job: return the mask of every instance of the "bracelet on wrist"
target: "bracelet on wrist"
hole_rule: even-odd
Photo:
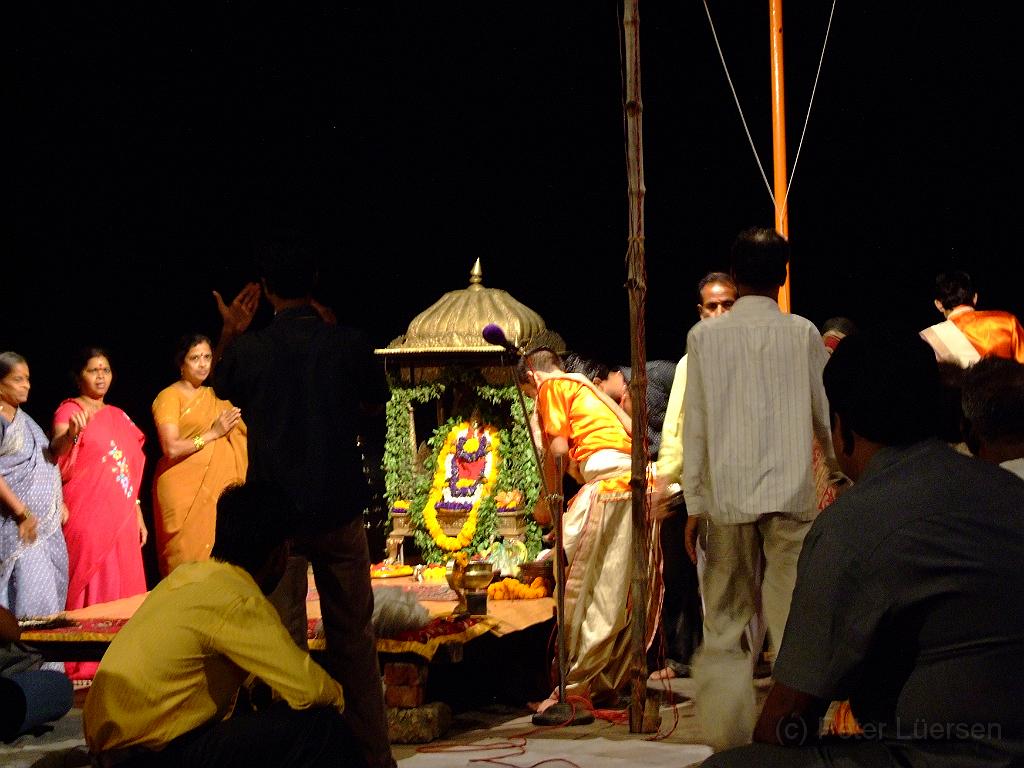
[[[194,446],[197,452],[202,450],[205,445],[205,441],[201,435],[196,435],[192,440]]]

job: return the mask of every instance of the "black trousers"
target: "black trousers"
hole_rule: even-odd
[[[372,620],[374,603],[369,569],[370,559],[365,529],[361,515],[335,529],[313,536],[309,535],[296,537],[285,575],[269,599],[278,611],[286,628],[299,648],[307,648],[307,622],[306,605],[308,564],[312,564],[315,582],[319,594],[327,649],[326,657],[321,660],[325,670],[341,684],[346,700],[345,717],[374,768],[391,768],[395,763],[390,747],[383,687]]]
[[[664,594],[661,619],[665,642],[664,655],[665,664],[673,668],[677,674],[688,674],[691,657],[701,642],[703,621],[696,566],[691,562],[685,550],[684,533],[688,514],[682,505],[677,513],[661,521],[660,538],[663,562]],[[660,667],[660,648],[656,638],[649,653],[648,666],[652,671]]]
[[[335,766],[339,768],[364,768],[365,762],[346,723],[336,710],[327,708],[295,710],[280,702],[261,712],[245,712],[210,726],[203,726],[176,738],[161,751],[136,753],[124,760],[98,761],[100,765],[108,764],[120,768],[248,768],[259,765],[295,768]]]

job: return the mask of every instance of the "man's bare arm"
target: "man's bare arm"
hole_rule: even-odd
[[[551,507],[556,504],[560,508],[562,501],[562,476],[567,467],[568,443],[564,437],[554,437],[545,445],[541,446],[542,453],[540,458],[545,488],[549,496],[542,494],[534,509],[534,519],[541,525],[549,525],[553,522],[555,510]]]
[[[819,727],[821,720],[827,709],[828,702],[775,681],[769,693],[753,733],[753,741],[762,743],[786,746],[800,746],[816,742],[819,736]]]
[[[0,642],[13,642],[19,640],[21,633],[21,629],[14,614],[5,608],[0,607]]]

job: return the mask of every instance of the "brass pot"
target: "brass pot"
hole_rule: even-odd
[[[486,589],[493,579],[493,564],[485,561],[474,561],[467,564],[464,574],[463,579],[464,584],[467,589],[476,590]]]

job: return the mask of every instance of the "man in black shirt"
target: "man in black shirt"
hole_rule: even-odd
[[[361,418],[378,409],[390,396],[383,373],[374,362],[369,344],[356,331],[325,322],[311,297],[317,272],[309,255],[300,248],[274,245],[262,260],[262,290],[275,312],[268,327],[221,341],[224,350],[215,370],[216,391],[242,408],[249,430],[249,478],[276,482],[290,495],[300,516],[293,555],[284,579],[270,597],[296,642],[305,648],[307,632],[305,607],[307,562],[311,563],[321,602],[328,657],[325,666],[346,690],[346,714],[371,766],[393,766],[372,622],[373,599],[369,573],[370,561],[362,514],[369,498],[357,441]],[[222,305],[228,337],[237,328]]]

